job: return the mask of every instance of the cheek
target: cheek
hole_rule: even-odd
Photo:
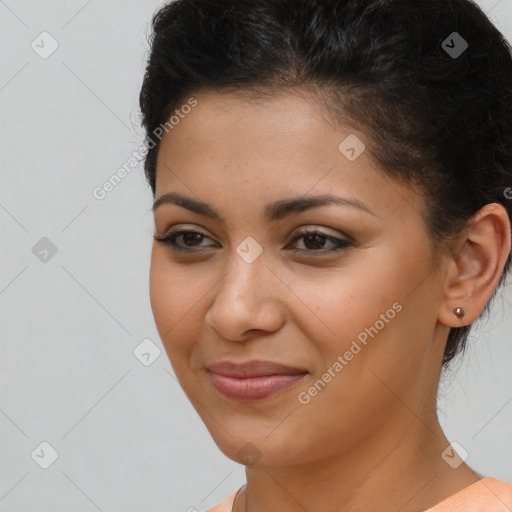
[[[379,315],[389,310],[400,295],[396,281],[386,278],[374,268],[373,270],[356,268],[346,268],[339,271],[331,271],[322,275],[296,277],[289,285],[298,299],[295,308],[295,320],[308,335],[309,339],[326,348],[341,349],[366,328],[372,326],[380,317]],[[394,310],[389,314],[393,315]]]
[[[346,263],[337,271],[330,270],[323,274],[295,276],[289,286],[301,301],[295,301],[293,322],[314,347],[319,357],[319,364],[314,368],[317,376],[332,368],[340,355],[346,362],[337,375],[342,371],[353,385],[354,379],[360,383],[367,379],[376,380],[366,369],[370,368],[387,375],[392,374],[394,368],[401,366],[404,359],[411,357],[410,351],[404,351],[414,319],[411,314],[410,299],[407,294],[417,280],[416,265],[406,265],[401,258],[397,258],[397,251],[374,251],[357,254],[358,258]]]
[[[201,310],[201,299],[205,293],[200,283],[192,281],[190,272],[185,269],[180,270],[179,266],[170,264],[169,258],[165,251],[155,248],[152,254],[149,280],[150,290],[150,302],[156,326],[163,344],[170,358],[175,354],[183,353],[190,350],[191,340],[197,339],[197,332],[200,328],[204,314]]]

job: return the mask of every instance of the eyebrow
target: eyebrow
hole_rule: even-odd
[[[264,218],[270,222],[279,220],[291,214],[300,212],[317,207],[328,205],[337,205],[354,207],[375,216],[377,216],[367,205],[358,199],[354,198],[341,197],[329,194],[313,195],[281,200],[267,204],[264,211]],[[152,208],[153,212],[162,204],[174,204],[180,206],[200,215],[224,222],[224,220],[218,211],[210,205],[202,201],[175,193],[166,193],[155,201]]]

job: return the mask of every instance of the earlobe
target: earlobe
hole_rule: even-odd
[[[510,252],[511,244],[510,222],[507,212],[501,204],[491,203],[486,205],[471,218],[466,229],[456,245],[461,248],[455,250],[450,259],[448,270],[446,274],[444,300],[439,313],[439,321],[450,327],[459,327],[473,323],[480,315],[495,289],[501,277],[505,263]]]

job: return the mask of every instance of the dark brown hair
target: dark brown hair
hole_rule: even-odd
[[[437,252],[462,232],[471,216],[486,204],[496,202],[504,206],[511,217],[512,195],[512,53],[510,45],[477,5],[470,0],[177,0],[163,6],[153,17],[149,57],[140,95],[142,122],[148,138],[164,123],[185,98],[202,90],[244,92],[259,95],[289,88],[305,87],[317,92],[326,113],[334,119],[347,120],[368,136],[367,149],[384,173],[413,187],[425,196],[429,209],[423,216]],[[471,325],[450,329],[443,360],[443,366],[464,349]],[[159,140],[148,151],[144,164],[147,179],[155,196],[156,166],[159,144]],[[484,311],[488,313],[490,303],[505,280],[511,261],[509,254],[499,283]]]

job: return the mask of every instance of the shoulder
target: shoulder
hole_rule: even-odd
[[[485,477],[470,486],[447,498],[430,509],[425,512],[510,512],[512,509],[512,483],[503,481],[492,477]]]
[[[444,500],[425,512],[510,512],[512,509],[512,482],[505,482],[492,477],[484,477],[484,478]],[[221,503],[207,510],[206,512],[231,512],[234,501],[236,496],[243,486],[236,490]]]
[[[206,512],[231,512],[234,501],[236,496],[243,486],[242,486],[236,490],[225,500],[221,503],[207,510]]]

